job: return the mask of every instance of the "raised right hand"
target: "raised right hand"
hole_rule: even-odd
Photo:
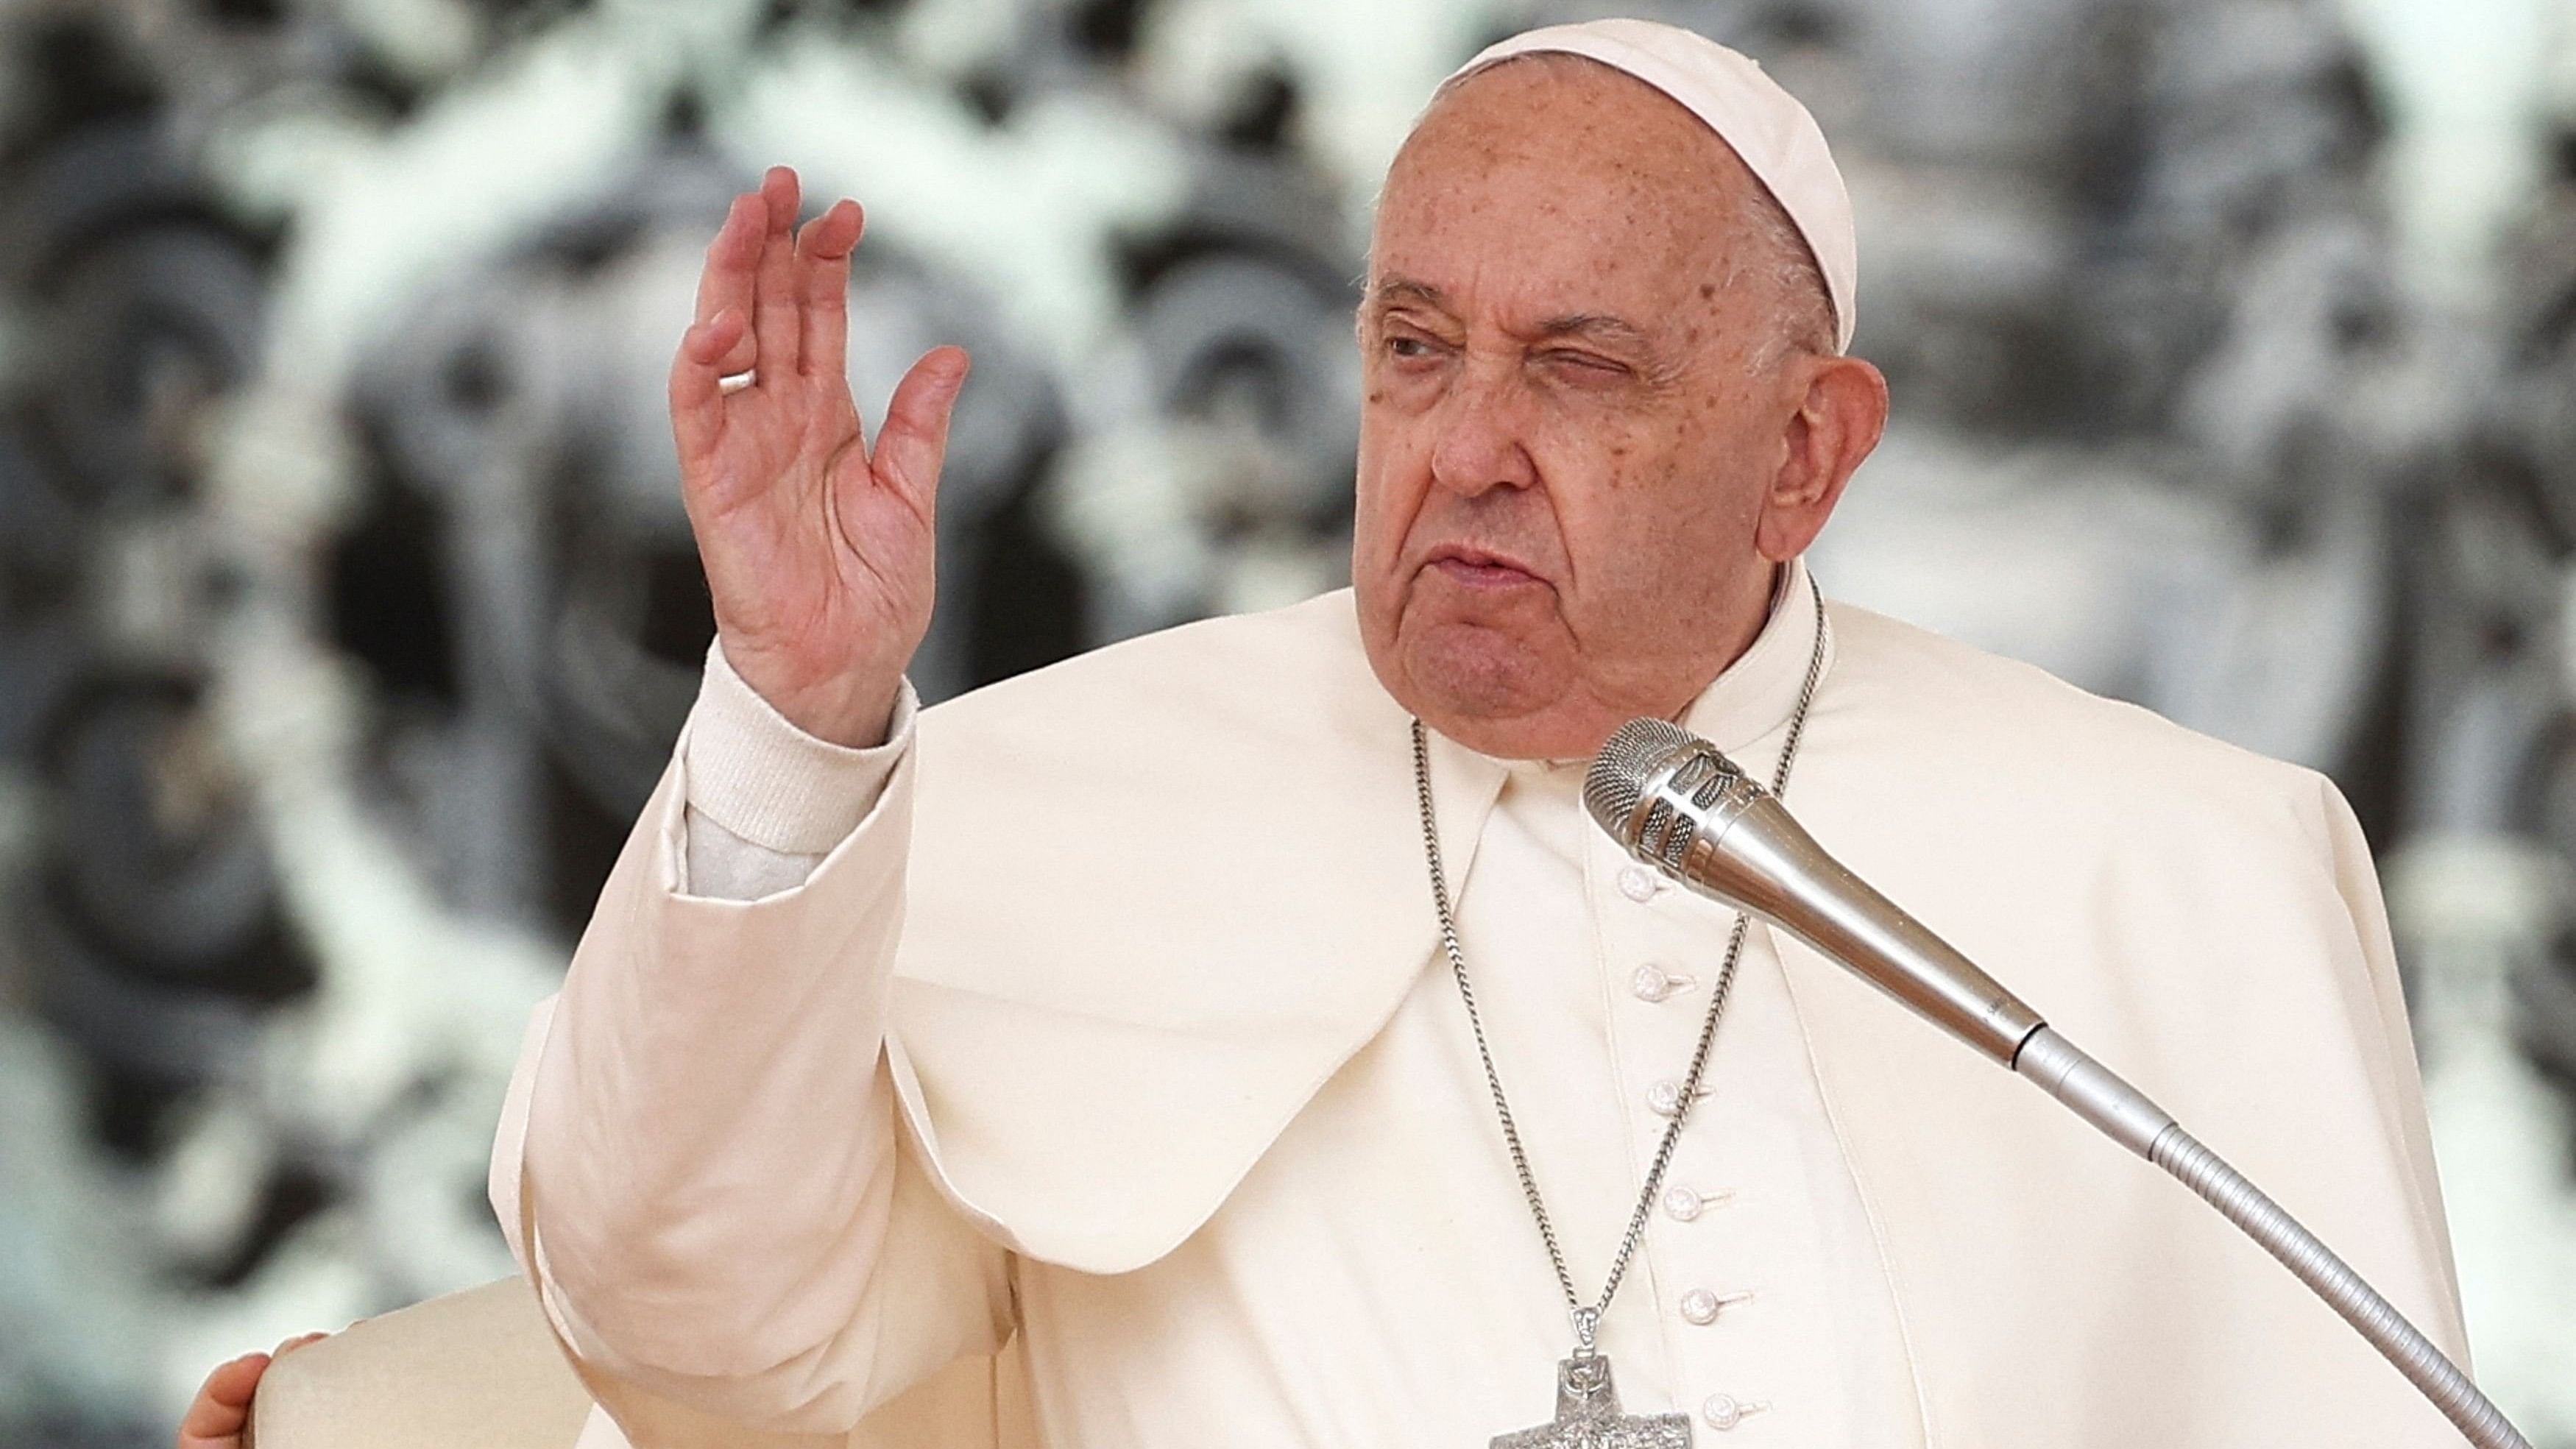
[[[770,169],[759,192],[738,197],[709,249],[693,325],[683,337],[670,379],[670,405],[685,500],[708,581],[722,648],[735,672],[793,725],[833,743],[862,747],[883,741],[905,669],[928,629],[934,589],[934,504],[949,420],[969,363],[963,349],[941,346],[919,359],[898,385],[874,448],[867,446],[845,374],[849,258],[864,228],[860,208],[846,198],[797,231],[798,181],[792,170]],[[755,381],[728,393],[719,380],[746,373]]]

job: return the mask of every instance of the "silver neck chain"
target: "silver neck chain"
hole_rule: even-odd
[[[1729,997],[1750,921],[1739,911],[1674,1111],[1654,1155],[1638,1200],[1598,1300],[1587,1307],[1578,1294],[1534,1176],[1493,1057],[1464,960],[1436,829],[1425,728],[1417,717],[1411,724],[1414,777],[1429,875],[1444,951],[1463,1001],[1508,1151],[1573,1321],[1579,1357],[1593,1354],[1598,1325],[1642,1240],[1656,1198],[1699,1089]],[[1810,660],[1770,785],[1773,795],[1784,795],[1824,663],[1828,630],[1820,590],[1809,577],[1817,622]]]

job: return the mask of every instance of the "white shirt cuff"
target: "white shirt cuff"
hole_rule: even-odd
[[[884,744],[862,750],[840,746],[806,733],[785,718],[734,672],[719,643],[710,645],[700,691],[684,732],[682,747],[686,805],[744,841],[774,852],[818,856],[828,853],[866,817],[910,743],[918,702],[908,678],[901,687]]]

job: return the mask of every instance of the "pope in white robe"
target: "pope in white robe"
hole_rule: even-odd
[[[1367,385],[1353,590],[1135,640],[915,713],[899,674],[926,616],[931,485],[963,358],[934,352],[905,383],[873,448],[844,419],[836,296],[860,220],[845,202],[795,234],[792,176],[736,203],[673,374],[673,417],[721,628],[696,710],[601,899],[561,994],[533,1022],[492,1161],[495,1208],[600,1408],[584,1445],[1471,1446],[1548,1421],[1574,1331],[1439,936],[1409,731],[1426,723],[1429,799],[1481,1023],[1573,1294],[1589,1303],[1611,1270],[1669,1123],[1683,1124],[1598,1339],[1629,1414],[1686,1414],[1697,1443],[1831,1449],[2447,1445],[2456,1435],[2343,1323],[2188,1192],[1789,937],[1748,930],[1698,1094],[1680,1091],[1736,918],[1633,864],[1580,808],[1581,761],[1628,715],[1674,718],[1767,779],[1796,737],[1785,802],[1829,850],[1987,968],[2308,1222],[2457,1359],[2465,1350],[2403,1004],[2369,855],[2330,783],[1816,593],[1799,559],[1884,421],[1884,384],[1853,357],[1849,208],[1811,120],[1741,57],[1668,28],[1603,21],[1507,41],[1444,87],[1389,177],[1359,329]]]

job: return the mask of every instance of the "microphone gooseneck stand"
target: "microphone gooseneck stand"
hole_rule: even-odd
[[[2030,1080],[2114,1140],[2179,1180],[2263,1247],[2355,1328],[2480,1449],[2533,1449],[2529,1442],[2454,1363],[2310,1231],[2135,1088],[2085,1054],[1975,964],[1827,854],[1775,798],[1709,743],[1661,720],[1639,719],[1617,731],[1593,762],[1583,790],[1587,811],[1631,856],[1700,893],[1763,918],[1864,979],[2004,1067]]]
[[[2528,1441],[2474,1383],[2390,1303],[2309,1230],[2145,1096],[2043,1024],[2023,1044],[2010,1066],[2104,1133],[2179,1180],[2258,1243],[2337,1312],[2410,1381],[2479,1449],[2532,1449]]]

